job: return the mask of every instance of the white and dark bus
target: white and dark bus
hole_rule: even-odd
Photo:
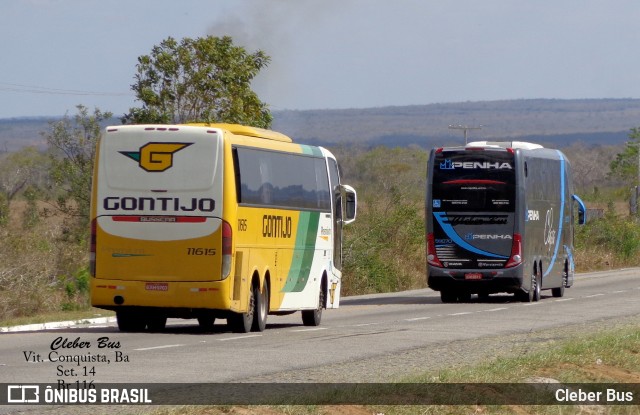
[[[475,142],[462,147],[437,148],[431,151],[428,165],[426,203],[427,281],[429,287],[440,292],[442,303],[469,301],[473,293],[482,298],[494,293],[512,293],[523,302],[539,301],[541,290],[551,290],[553,297],[563,297],[565,289],[573,285],[575,268],[573,253],[574,223],[582,224],[585,220],[585,207],[579,197],[573,193],[570,164],[562,152],[535,144],[520,142]]]

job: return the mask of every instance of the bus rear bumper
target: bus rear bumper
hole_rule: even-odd
[[[436,267],[429,265],[427,280],[428,287],[436,291],[447,291],[464,292],[474,294],[488,294],[505,292],[510,293],[514,293],[519,292],[523,284],[522,273],[522,264],[512,268],[487,270],[467,269],[449,269]]]
[[[114,280],[93,278],[91,282],[91,306],[115,311],[133,308],[164,310],[164,314],[185,314],[184,310],[204,309],[225,311],[230,309],[231,303],[228,293],[229,279],[221,281],[205,282],[153,282]]]

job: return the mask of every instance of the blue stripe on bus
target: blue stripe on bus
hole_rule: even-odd
[[[558,150],[556,150],[559,156],[560,160],[560,172],[561,182],[560,195],[561,193],[560,204],[561,202],[560,209],[558,231],[556,238],[554,253],[550,263],[546,271],[544,272],[543,277],[547,276],[551,271],[555,263],[562,238],[563,222],[564,215],[565,195],[565,160],[562,153]]]
[[[462,248],[474,253],[485,256],[490,257],[504,259],[508,259],[509,257],[481,250],[471,245],[465,241],[458,235],[450,224],[445,223],[446,217],[446,212],[433,212],[434,216],[444,231],[451,240],[456,244]]]

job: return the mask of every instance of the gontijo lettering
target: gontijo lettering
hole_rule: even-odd
[[[263,237],[278,238],[292,238],[292,218],[289,216],[263,215],[263,229],[262,233]]]
[[[192,198],[184,200],[180,198],[164,197],[106,197],[103,201],[103,209],[111,211],[117,210],[134,211],[157,211],[192,212],[196,211],[205,212],[213,212],[215,209],[215,200],[208,198]]]

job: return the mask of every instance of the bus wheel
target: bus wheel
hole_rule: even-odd
[[[145,330],[146,323],[144,319],[139,315],[131,312],[120,311],[116,313],[117,322],[119,330],[123,332],[137,332]]]
[[[147,326],[149,330],[149,331],[156,332],[163,331],[165,328],[167,320],[167,316],[152,316],[147,318]]]
[[[472,294],[468,292],[463,292],[459,294],[458,295],[458,301],[462,303],[469,303],[471,300]]]
[[[441,292],[440,290],[441,301],[444,303],[453,303],[457,302],[458,298],[457,294],[456,294],[452,291],[446,290],[442,290]]]
[[[250,332],[253,322],[253,318],[255,310],[256,294],[257,289],[255,284],[249,292],[249,297],[248,308],[247,312],[241,313],[236,313],[232,312],[230,316],[228,317],[227,322],[233,332],[240,333],[246,333]]]
[[[263,290],[264,291],[260,292],[257,286],[254,286],[254,297],[256,300],[253,318],[252,331],[257,331],[261,332],[265,330],[267,318],[269,303],[269,291],[267,282],[265,281]]]
[[[541,293],[540,280],[537,274],[533,274],[532,279],[533,300],[535,302],[536,302],[540,300],[541,296],[540,291]]]
[[[561,285],[562,286],[555,288],[552,289],[552,293],[553,297],[563,297],[564,295],[565,286],[566,286],[568,278],[568,264],[565,263],[565,268],[564,266]]]
[[[205,316],[200,316],[197,318],[199,325],[199,326],[202,330],[206,332],[212,332],[214,328],[215,319],[216,318],[209,315],[203,315]]]
[[[530,282],[530,286],[528,292],[522,290],[515,294],[521,301],[526,302],[532,302],[540,300],[540,286],[538,280],[537,273],[535,270],[531,273]]]
[[[302,310],[302,321],[305,326],[319,326],[321,321],[322,313],[325,300],[325,293],[323,288],[320,289],[318,307],[313,310]]]
[[[552,291],[553,298],[554,297],[563,297],[564,295],[564,283],[563,281],[563,285],[557,288],[553,288]]]

